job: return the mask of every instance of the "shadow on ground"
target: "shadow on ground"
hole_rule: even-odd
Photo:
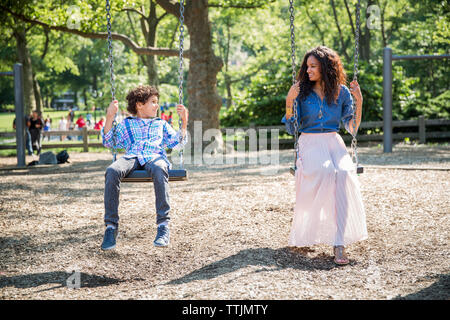
[[[41,291],[45,291],[63,287],[74,286],[78,284],[75,280],[75,274],[79,279],[80,288],[93,288],[112,285],[124,281],[122,280],[83,273],[71,273],[60,271],[51,272],[39,273],[6,277],[0,277],[0,288],[13,287],[21,289],[34,288],[44,285],[50,284],[54,284],[58,285],[48,289],[40,290]]]
[[[450,274],[442,274],[436,277],[439,279],[430,286],[419,291],[405,296],[398,296],[393,299],[396,300],[450,300]]]
[[[303,249],[290,247],[278,248],[280,249],[264,248],[255,248],[242,250],[236,254],[205,266],[179,278],[166,283],[168,285],[176,285],[198,280],[207,280],[218,277],[225,274],[230,273],[249,266],[260,266],[263,268],[257,272],[271,271],[270,272],[291,268],[298,270],[331,270],[339,267],[334,264],[332,255],[320,254],[314,257],[308,257],[307,251]],[[357,262],[351,261],[349,265],[353,265]]]

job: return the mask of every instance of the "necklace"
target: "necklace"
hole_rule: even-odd
[[[323,115],[322,109],[323,105],[323,100],[321,100],[319,95],[318,94],[319,101],[320,99],[320,104],[318,118],[321,119],[322,119]]]

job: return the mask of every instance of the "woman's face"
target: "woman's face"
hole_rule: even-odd
[[[321,73],[320,64],[319,60],[312,55],[310,55],[307,60],[307,73],[309,77],[310,81],[320,81],[321,77]]]

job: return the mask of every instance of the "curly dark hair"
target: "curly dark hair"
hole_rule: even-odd
[[[333,50],[324,46],[319,46],[305,53],[302,64],[297,76],[297,81],[299,81],[299,92],[300,100],[304,99],[313,91],[314,81],[310,81],[307,71],[307,60],[312,55],[319,61],[320,65],[321,80],[323,84],[324,92],[327,103],[330,104],[334,102],[338,97],[341,84],[346,84],[347,79],[346,74],[341,62],[339,55]]]
[[[126,99],[128,102],[127,111],[136,116],[137,112],[136,104],[140,101],[143,105],[144,104],[153,96],[157,96],[159,99],[159,93],[157,89],[155,87],[147,85],[141,85],[133,89],[127,94]]]

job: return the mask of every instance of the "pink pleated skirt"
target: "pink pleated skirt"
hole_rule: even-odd
[[[330,133],[302,133],[298,139],[299,154],[297,160],[297,169],[295,174],[296,186],[296,201],[292,226],[289,238],[289,245],[301,247],[317,244],[342,245],[347,245],[367,238],[366,217],[355,166],[340,135],[334,131]]]

